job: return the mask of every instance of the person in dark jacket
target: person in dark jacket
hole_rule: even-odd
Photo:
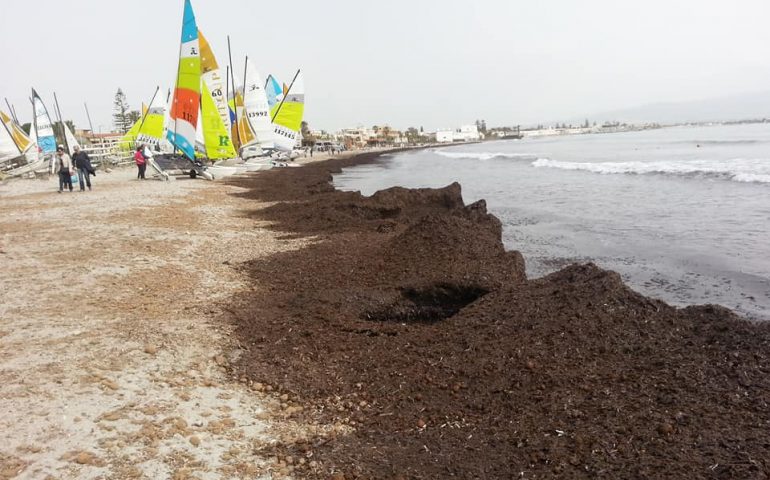
[[[73,189],[71,178],[73,171],[72,160],[66,152],[64,146],[58,145],[54,160],[54,171],[58,173],[59,177],[59,188],[58,192],[61,193],[66,185],[71,193]]]
[[[76,145],[73,148],[74,152],[72,157],[73,163],[78,172],[78,175],[80,187],[80,191],[85,191],[85,185],[87,185],[89,192],[92,188],[90,179],[90,175],[95,175],[95,171],[92,166],[89,157],[86,152],[80,150],[80,147]]]

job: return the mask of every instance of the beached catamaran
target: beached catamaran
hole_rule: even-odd
[[[165,126],[165,139],[174,149],[174,155],[158,155],[149,163],[152,167],[158,169],[168,178],[166,171],[179,169],[193,177],[200,175],[208,179],[213,179],[201,162],[196,159],[195,143],[201,98],[201,60],[198,28],[190,0],[185,0],[182,25],[180,53],[176,79],[173,95]],[[182,155],[176,155],[177,151]]]
[[[278,151],[283,157],[296,146],[303,114],[304,90],[299,72],[290,87],[281,89],[274,78],[267,80],[271,90],[269,98],[255,65],[246,57],[242,86],[235,86],[235,81],[227,99],[227,78],[223,76],[210,44],[198,29],[190,0],[185,0],[179,63],[175,88],[166,120],[164,139],[173,147],[175,155],[158,155],[156,159],[162,170],[179,169],[188,172],[191,176],[202,175],[207,178],[224,176],[243,171],[257,170],[272,167],[275,159],[271,154]],[[133,132],[138,142],[153,144],[150,138],[142,136],[143,126]],[[197,157],[205,157],[215,164],[210,167],[204,167]],[[180,166],[181,157],[188,161]],[[176,155],[177,150],[183,157]]]

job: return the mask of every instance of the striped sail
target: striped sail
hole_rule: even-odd
[[[281,103],[276,104],[271,111],[271,116],[273,117],[275,149],[285,151],[290,151],[295,148],[298,139],[304,112],[304,95],[305,93],[304,84],[301,72],[298,72],[297,76],[290,90]]]
[[[0,119],[6,127],[5,129],[10,135],[13,141],[17,147],[20,153],[25,153],[35,145],[26,134],[12,119],[12,118],[0,110]]]
[[[228,131],[223,123],[219,110],[205,80],[202,84],[201,119],[201,126],[206,153],[206,155],[209,159],[214,160],[233,158],[237,156],[231,141]]]
[[[177,77],[167,129],[167,139],[173,146],[181,151],[191,160],[195,160],[195,136],[200,100],[200,87],[201,69],[198,32],[194,15],[190,0],[185,0],[179,67]]]
[[[228,132],[230,129],[230,119],[225,92],[225,80],[219,67],[210,45],[199,30],[199,36],[201,60],[201,72],[202,80],[208,87],[223,123]]]
[[[261,78],[253,64],[247,57],[246,60],[246,81],[244,89],[244,106],[246,119],[262,149],[272,149],[274,146],[273,135],[273,131],[267,98],[263,87]]]
[[[56,140],[51,120],[46,108],[36,91],[32,88],[32,98],[35,118],[33,125],[36,131],[38,143],[44,155],[56,152]]]

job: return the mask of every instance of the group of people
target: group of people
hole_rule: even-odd
[[[77,172],[77,179],[80,187],[80,191],[85,191],[86,187],[92,191],[92,186],[90,176],[96,176],[95,169],[92,167],[90,158],[87,153],[83,151],[77,145],[73,147],[73,153],[72,158],[67,154],[63,145],[57,147],[53,165],[54,173],[58,173],[59,183],[59,188],[58,192],[62,193],[66,187],[71,192],[74,190],[73,185],[73,177]],[[145,173],[149,155],[145,149],[144,145],[140,145],[136,150],[134,155],[134,159],[138,169],[137,179],[145,179]]]
[[[66,152],[63,145],[58,145],[54,161],[54,171],[58,173],[59,181],[59,193],[63,192],[65,185],[71,193],[73,189],[72,177],[77,172],[80,191],[85,191],[86,185],[89,191],[92,189],[90,175],[96,176],[95,169],[92,167],[90,159],[87,153],[81,150],[76,144],[73,148],[73,154],[71,158]]]

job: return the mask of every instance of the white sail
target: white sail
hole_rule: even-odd
[[[34,89],[32,91],[32,98],[35,116],[33,125],[36,130],[38,144],[42,150],[43,154],[53,154],[56,150],[56,140],[50,116],[42,100]]]
[[[62,122],[63,127],[64,129],[64,133],[66,141],[66,146],[68,147],[70,155],[74,154],[74,149],[76,146],[80,149],[80,145],[78,141],[66,122]]]
[[[261,77],[251,61],[246,57],[246,72],[244,92],[244,106],[247,120],[262,149],[272,149],[274,145],[273,127],[271,121],[268,102]]]
[[[42,152],[38,144],[38,140],[34,123],[30,124],[30,129],[29,136],[30,140],[34,146],[26,153],[27,161],[31,163],[37,161],[41,156]],[[34,105],[33,107],[33,116],[34,114]]]

